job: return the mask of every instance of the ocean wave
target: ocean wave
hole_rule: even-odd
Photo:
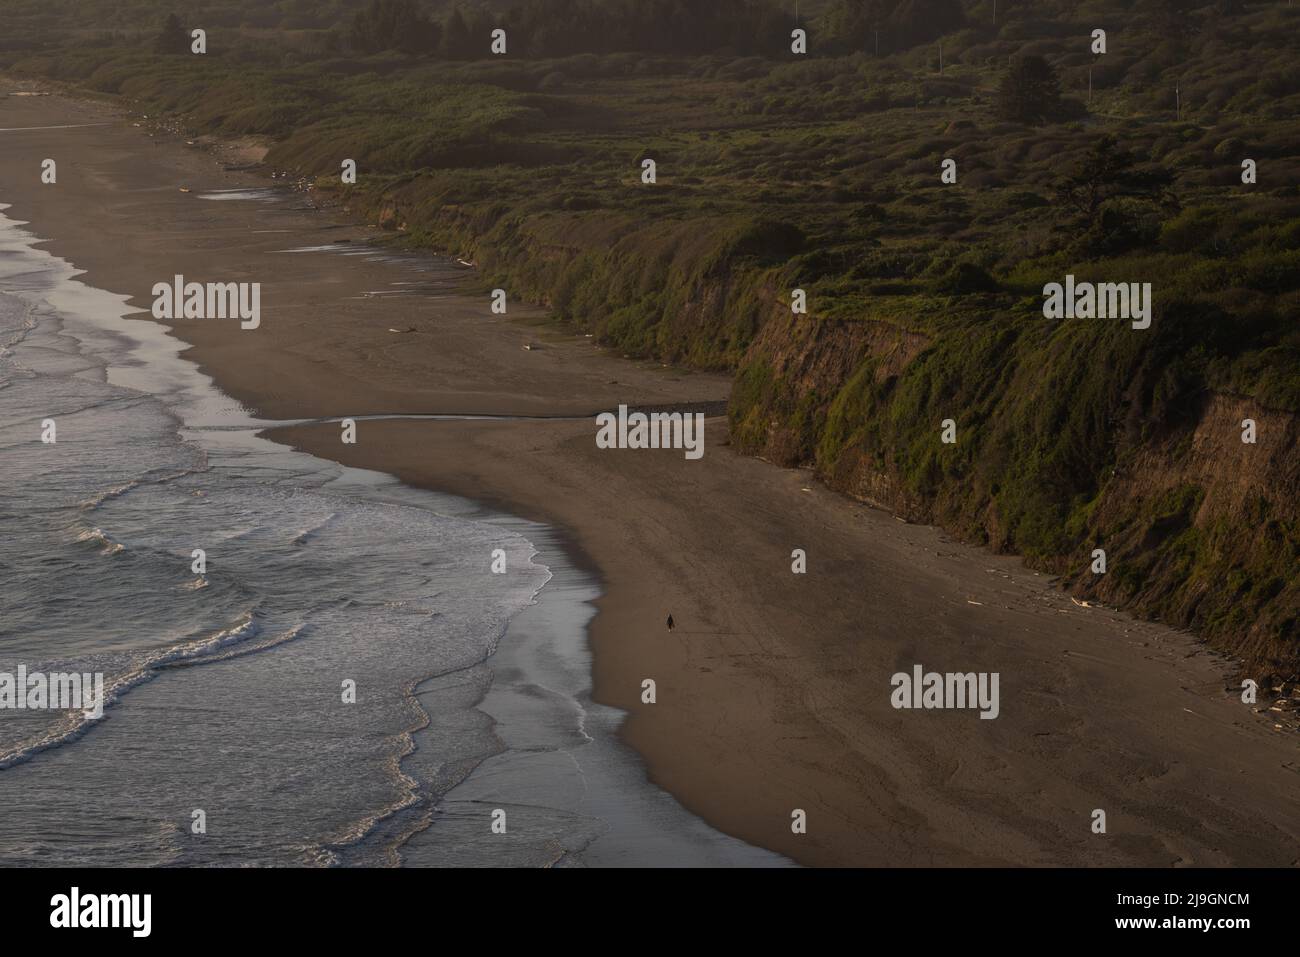
[[[187,658],[166,662],[156,667],[163,668],[170,668],[209,664],[259,652],[284,644],[303,636],[308,631],[306,623],[298,623],[280,633],[268,636],[260,641],[251,641],[246,638],[241,640],[237,647],[229,648],[221,654],[209,654],[197,659]]]
[[[100,548],[99,555],[110,555],[117,554],[125,550],[125,546],[113,540],[98,527],[90,529],[86,529],[76,537],[76,542],[89,542]]]
[[[331,866],[350,862],[362,846],[372,842],[380,845],[385,863],[393,867],[400,863],[400,847],[414,834],[427,828],[432,822],[432,802],[419,781],[406,773],[402,765],[405,758],[416,751],[415,734],[429,727],[432,719],[416,697],[416,688],[429,678],[409,682],[402,688],[403,704],[411,718],[408,726],[398,733],[399,750],[385,759],[385,772],[398,788],[398,794],[391,802],[359,820],[337,839],[324,842],[318,853],[326,858]],[[413,813],[422,808],[422,815]],[[406,818],[416,818],[407,824]]]
[[[0,325],[0,357],[9,358],[7,350],[23,341],[39,323],[35,304],[15,296],[0,293],[0,320],[6,320],[12,317],[18,321],[14,325]]]
[[[86,500],[78,503],[78,507],[85,509],[93,509],[107,501],[119,497],[137,487],[141,484],[140,480],[132,480],[110,488],[93,496]]]
[[[324,518],[311,527],[299,531],[292,541],[296,545],[304,545],[311,541],[318,533],[337,522],[340,516],[340,512],[332,511]]]
[[[118,498],[142,486],[163,484],[193,475],[201,474],[206,471],[206,461],[195,468],[170,469],[155,478],[152,473],[117,485],[98,493],[78,503],[78,507],[87,510],[92,510],[108,502]],[[201,490],[195,490],[192,494],[199,496],[203,494]]]
[[[389,804],[360,820],[342,836],[321,846],[318,854],[332,866],[358,863],[363,848],[378,845],[384,864],[400,867],[402,847],[414,836],[433,825],[436,802],[442,795],[406,772],[403,763],[417,748],[414,736],[430,726],[431,717],[417,698],[421,685],[454,672],[441,671],[407,682],[402,689],[404,704],[411,716],[410,724],[398,733],[399,749],[387,759],[385,770],[398,789],[398,794]],[[532,590],[527,605],[535,604],[543,588],[553,577],[552,569],[534,561],[540,551],[530,543],[528,560],[544,571],[544,577]],[[483,661],[489,660],[509,628],[506,621],[491,635]],[[584,727],[581,733],[590,741]]]
[[[164,668],[225,660],[236,655],[229,647],[246,642],[260,635],[260,627],[254,614],[246,611],[235,624],[209,635],[135,657],[128,670],[113,676],[105,676],[101,717],[95,718],[78,709],[57,712],[63,717],[51,728],[45,729],[36,737],[17,744],[0,753],[0,771],[29,760],[35,755],[78,739],[99,721],[108,716],[108,712],[130,690],[152,679]],[[282,634],[248,649],[240,649],[239,654],[260,650],[297,638],[303,629],[300,625]],[[49,670],[86,671],[86,662],[63,665]],[[48,670],[42,665],[29,671]]]

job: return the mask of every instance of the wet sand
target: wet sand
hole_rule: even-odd
[[[1292,865],[1300,858],[1300,738],[1242,703],[1228,679],[1234,668],[1186,635],[1103,608],[1080,607],[1020,564],[849,502],[797,472],[731,453],[722,418],[710,418],[704,458],[688,462],[679,450],[597,450],[594,421],[361,420],[356,445],[342,445],[337,422],[276,429],[272,437],[318,455],[393,474],[411,484],[457,494],[562,530],[577,562],[598,576],[602,590],[590,628],[595,700],[628,711],[622,735],[645,759],[650,778],[724,832],[813,865],[1019,864]],[[212,153],[139,129],[97,103],[0,96],[0,200],[97,284],[149,308],[151,285],[180,273],[190,280],[262,282],[262,327],[244,332],[236,321],[192,320],[169,323],[224,390],[264,416],[280,420],[394,413],[584,416],[625,403],[648,406],[725,400],[726,379],[625,361],[552,326],[540,311],[512,307],[509,319],[491,315],[486,297],[457,295],[450,266],[428,273],[420,295],[388,295],[414,279],[402,265],[331,251],[286,253],[281,250],[371,239],[380,232],[300,202],[212,201],[203,191],[268,185],[250,174],[223,172]],[[1000,673],[1000,716],[982,721],[975,710],[894,710],[890,677],[916,664],[927,670]],[[40,184],[40,160],[58,160],[58,184]],[[794,548],[807,551],[808,574],[790,572]],[[807,812],[807,834],[791,833],[792,810]],[[1091,833],[1093,809],[1106,811],[1107,834]],[[657,682],[657,703],[640,701],[645,678]]]

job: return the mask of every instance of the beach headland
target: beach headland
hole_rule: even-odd
[[[828,492],[808,476],[730,452],[723,418],[707,418],[702,459],[688,461],[680,450],[597,448],[594,412],[725,401],[727,379],[623,360],[551,325],[541,310],[511,307],[509,318],[492,315],[487,299],[457,293],[453,267],[439,265],[421,278],[356,246],[380,233],[309,205],[215,200],[214,191],[266,187],[269,181],[221,167],[222,156],[139,126],[109,106],[62,97],[0,97],[0,200],[100,287],[131,296],[147,319],[151,287],[178,274],[197,281],[261,282],[261,326],[243,331],[237,321],[177,320],[167,323],[224,391],[270,420],[435,413],[541,417],[497,420],[360,419],[355,444],[342,444],[338,422],[313,422],[273,430],[269,437],[322,457],[395,475],[406,483],[448,492],[563,530],[575,560],[598,576],[602,590],[590,628],[595,700],[628,711],[621,734],[644,758],[650,777],[693,812],[730,835],[815,865],[1287,865],[1296,863],[1297,741],[1243,704],[1226,678],[1232,667],[1186,635],[1103,608],[1078,606],[1016,560],[958,544],[936,529],[909,525]],[[996,672],[1001,676],[998,718],[957,710],[897,710],[890,705],[891,676],[917,666],[945,672]],[[58,185],[40,184],[40,162],[58,159]],[[1092,833],[1092,812],[1106,810],[1108,833]],[[806,550],[807,573],[792,573],[793,550]],[[656,681],[656,703],[642,703],[645,679]],[[790,827],[795,811],[806,812],[806,834]],[[423,294],[396,295],[413,281]]]

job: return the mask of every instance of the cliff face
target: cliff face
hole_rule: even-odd
[[[742,363],[730,410],[734,440],[742,450],[786,466],[809,465],[831,488],[914,521],[937,524],[997,551],[1021,552],[1033,566],[1059,575],[1071,593],[1194,630],[1220,650],[1239,655],[1255,677],[1296,675],[1300,658],[1300,458],[1296,454],[1300,418],[1244,397],[1204,392],[1166,403],[1149,354],[1162,340],[1129,338],[1119,327],[1078,339],[1080,331],[1026,318],[929,336],[882,321],[821,321],[791,314],[776,303]],[[956,443],[941,442],[941,420],[955,420]],[[1256,443],[1242,442],[1244,418],[1255,421]],[[1094,574],[1094,549],[1105,550],[1106,572]]]
[[[769,287],[762,291],[772,316],[749,348],[737,386],[738,393],[733,405],[733,428],[746,450],[784,466],[806,465],[814,461],[817,433],[824,425],[825,405],[860,369],[880,387],[895,379],[929,343],[927,336],[878,321],[817,320],[794,314],[779,301],[777,292]],[[872,493],[872,483],[886,478],[878,474],[852,476],[842,469],[835,477],[834,485],[869,503],[907,513],[917,508],[886,492]]]
[[[1194,423],[1163,440],[1137,450],[1129,463],[1108,482],[1090,523],[1104,544],[1116,574],[1075,576],[1072,590],[1114,604],[1126,604],[1208,635],[1216,644],[1251,661],[1280,668],[1295,661],[1300,590],[1300,457],[1296,455],[1300,416],[1264,408],[1247,398],[1215,394],[1205,396]],[[1250,418],[1256,423],[1256,444],[1242,442],[1242,422]]]

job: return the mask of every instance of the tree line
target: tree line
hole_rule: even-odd
[[[790,31],[798,26],[816,32],[820,48],[836,53],[860,50],[899,51],[963,27],[967,23],[961,0],[838,0],[813,22],[806,16],[796,17],[794,5],[767,0],[524,0],[499,17],[478,9],[453,8],[437,20],[424,13],[416,0],[372,0],[355,14],[348,33],[349,43],[356,52],[373,53],[388,50],[462,60],[482,56],[491,30],[502,26],[520,54],[543,57],[630,52],[690,55],[727,52],[736,55],[780,55],[789,49]]]
[[[856,51],[884,55],[901,52],[967,28],[999,29],[1005,23],[1043,12],[1034,5],[1042,0],[832,0],[817,13],[797,15],[798,5],[790,0],[520,0],[505,13],[495,14],[477,6],[454,4],[435,16],[419,0],[371,0],[331,32],[331,46],[363,55],[391,52],[456,60],[476,59],[486,55],[489,35],[496,27],[506,28],[511,52],[545,59],[586,53],[709,54],[780,57],[789,54],[790,31],[797,27],[808,30],[819,52],[840,55]],[[1243,0],[1140,0],[1134,13],[1165,37],[1177,39],[1193,28],[1199,14],[1215,17],[1234,16],[1245,11]],[[188,41],[173,15],[154,44],[160,52],[183,53]]]
[[[511,52],[538,57],[561,57],[585,53],[633,52],[692,55],[726,50],[742,56],[771,50],[774,39],[788,34],[794,19],[768,0],[615,0],[526,0],[499,17],[480,9],[454,6],[439,19],[426,14],[415,0],[372,0],[355,14],[347,32],[348,44],[359,54],[391,51],[453,59],[473,59],[486,55],[491,30],[500,26],[507,31]]]

